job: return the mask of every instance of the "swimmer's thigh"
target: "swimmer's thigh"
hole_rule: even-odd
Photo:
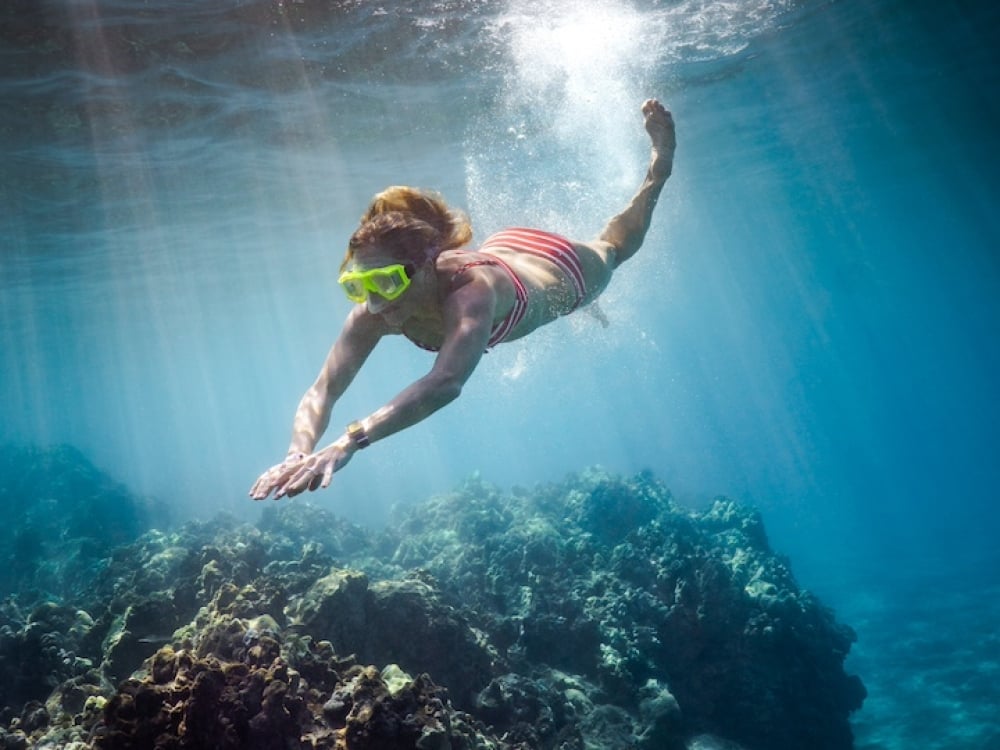
[[[573,242],[574,246],[583,269],[586,288],[586,295],[580,306],[585,305],[596,299],[609,283],[616,263],[615,248],[611,243],[601,240],[594,240],[587,242]]]

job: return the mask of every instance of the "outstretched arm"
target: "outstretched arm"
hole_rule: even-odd
[[[405,389],[387,404],[360,422],[370,442],[375,442],[421,421],[459,396],[463,386],[476,367],[487,345],[497,302],[495,292],[488,278],[476,276],[449,295],[444,306],[445,340],[430,372]],[[359,447],[346,432],[329,446],[305,458],[284,476],[284,482],[277,487],[276,498],[286,495],[293,496],[305,491],[328,487],[333,474],[347,463]]]
[[[279,486],[278,481],[285,472],[313,452],[316,444],[328,425],[333,405],[346,390],[380,339],[387,331],[381,319],[367,313],[363,306],[356,306],[348,316],[340,335],[328,354],[317,378],[301,399],[294,418],[291,441],[286,459],[263,474],[250,490],[250,496],[257,500],[265,498]]]
[[[344,393],[382,336],[387,332],[381,319],[366,312],[364,306],[355,306],[348,316],[341,334],[331,349],[316,380],[303,396],[296,411],[288,455],[312,453],[317,442],[327,428],[333,405]]]

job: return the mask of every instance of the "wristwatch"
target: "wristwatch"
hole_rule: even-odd
[[[349,424],[346,429],[347,435],[359,450],[368,447],[371,442],[364,427],[360,421],[354,421]]]

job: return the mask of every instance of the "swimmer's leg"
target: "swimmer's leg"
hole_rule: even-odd
[[[642,109],[645,119],[645,127],[651,139],[652,145],[651,163],[644,181],[628,206],[620,213],[611,219],[598,237],[598,242],[606,242],[613,246],[614,254],[612,264],[615,268],[634,255],[642,244],[651,222],[652,214],[664,184],[671,174],[676,143],[674,123],[670,112],[654,98],[643,102]]]

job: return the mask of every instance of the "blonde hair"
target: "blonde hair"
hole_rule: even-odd
[[[384,245],[413,261],[420,262],[445,250],[461,247],[472,241],[472,228],[465,214],[449,207],[442,197],[434,192],[406,186],[391,186],[374,196],[350,240],[342,268],[350,262],[356,249],[374,244]]]

